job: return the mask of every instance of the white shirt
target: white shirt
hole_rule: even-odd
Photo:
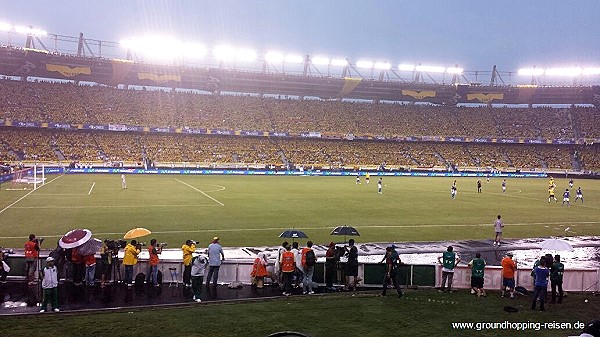
[[[50,267],[46,266],[47,267],[43,268],[43,273],[42,288],[45,289],[55,288],[58,287],[58,283],[57,268],[54,266]]]

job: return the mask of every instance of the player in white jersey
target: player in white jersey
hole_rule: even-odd
[[[380,177],[378,181],[378,194],[382,194],[382,178]]]
[[[121,174],[121,181],[122,189],[127,189],[127,185],[125,175],[123,174]]]

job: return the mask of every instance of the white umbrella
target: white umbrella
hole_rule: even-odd
[[[80,246],[90,240],[92,236],[92,232],[87,229],[74,229],[65,234],[59,241],[59,246],[66,249],[74,248]]]
[[[548,239],[543,241],[540,245],[541,249],[557,251],[573,251],[573,246],[568,242],[564,240],[556,239]]]

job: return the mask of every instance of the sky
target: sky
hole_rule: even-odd
[[[414,64],[418,63],[448,66],[458,64],[467,70],[490,70],[494,64],[502,71],[513,71],[534,65],[541,67],[570,66],[600,66],[600,0],[563,1],[551,0],[419,0],[361,1],[345,0],[297,1],[278,0],[220,0],[216,1],[192,0],[181,1],[169,0],[105,0],[101,1],[81,0],[44,1],[38,0],[0,0],[0,21],[16,25],[31,25],[54,34],[77,36],[81,31],[88,38],[112,41],[119,41],[127,37],[154,34],[174,36],[184,41],[197,42],[209,46],[224,44],[252,48],[259,52],[275,50],[287,53],[346,57],[355,62],[364,59],[390,62],[393,66],[402,63]]]

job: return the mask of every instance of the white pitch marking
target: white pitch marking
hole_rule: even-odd
[[[91,194],[96,182],[93,182],[93,183],[88,193],[88,195],[92,195]]]
[[[1,210],[0,209],[0,214],[2,213],[25,198],[37,190],[38,189],[34,189],[23,196],[14,202],[7,206]],[[40,187],[40,188],[50,183],[63,176],[64,175],[60,175],[46,183]]]
[[[224,206],[224,204],[207,194],[201,190],[195,187],[180,180],[176,178],[173,179],[199,192],[210,199],[217,203],[221,206]]]
[[[135,208],[158,207],[221,207],[218,205],[178,205],[162,204],[157,205],[100,205],[78,206],[25,206],[20,207],[18,206],[12,208],[14,209],[82,209],[105,208]]]

